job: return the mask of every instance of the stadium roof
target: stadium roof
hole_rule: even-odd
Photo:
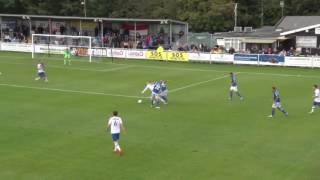
[[[289,31],[306,27],[315,25],[320,24],[320,16],[287,16],[283,18],[275,25],[276,27],[276,29],[284,31]]]
[[[278,32],[274,31],[275,26],[264,26],[264,27],[257,29],[251,32],[225,32],[215,33],[214,35],[217,37],[230,37],[249,38],[275,38],[279,37],[280,33],[281,32]]]
[[[320,27],[320,16],[286,16],[281,19],[275,26],[265,26],[261,28],[253,30],[252,32],[227,32],[215,33],[215,36],[219,38],[219,37],[228,38],[244,38],[255,39],[254,42],[257,39],[285,39],[285,36],[295,33]]]
[[[95,17],[89,17],[69,16],[64,16],[44,15],[37,15],[17,14],[0,14],[0,17],[11,17],[30,18],[36,18],[53,19],[72,20],[70,19],[77,20],[93,20],[91,21],[100,20],[106,21],[121,22],[150,22],[167,24],[171,22],[171,23],[187,25],[189,23],[185,22],[171,19],[149,19],[129,18],[115,18]]]

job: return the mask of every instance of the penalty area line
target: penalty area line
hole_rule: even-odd
[[[174,88],[176,89],[169,90],[169,93],[173,93],[176,92],[189,88],[204,84],[214,81],[226,78],[230,76],[231,75],[226,75],[212,79],[208,80],[195,83],[190,84],[179,88]]]
[[[75,90],[62,89],[54,88],[41,87],[29,86],[13,84],[10,84],[0,83],[0,86],[12,87],[16,88],[31,89],[39,90],[52,91],[56,92],[73,93],[82,94],[93,95],[97,95],[108,96],[115,97],[132,98],[136,99],[138,98],[143,99],[147,99],[150,97],[145,97],[135,96],[119,94],[108,93],[96,92],[91,91]]]

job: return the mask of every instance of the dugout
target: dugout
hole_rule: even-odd
[[[158,44],[162,44],[166,49],[170,48],[174,49],[186,45],[188,41],[188,23],[170,19],[141,19],[119,18],[89,17],[57,16],[34,15],[12,14],[0,14],[0,37],[1,41],[12,42],[30,42],[31,34],[37,33],[38,34],[74,35],[85,36],[89,36],[93,37],[92,45],[99,47],[133,48],[155,48]]]

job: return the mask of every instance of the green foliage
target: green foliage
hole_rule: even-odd
[[[115,17],[124,18],[170,18],[189,22],[191,30],[197,32],[205,31],[210,32],[223,31],[227,31],[232,29],[234,25],[234,9],[235,3],[238,3],[238,26],[248,26],[259,27],[261,23],[262,2],[264,9],[264,25],[274,25],[281,17],[280,0],[159,0],[155,1],[145,0],[86,0],[87,16]],[[80,16],[84,16],[84,8],[80,0],[0,0],[0,13],[22,13],[48,15],[57,15]],[[320,15],[320,3],[313,0],[285,0],[285,6],[284,15]]]

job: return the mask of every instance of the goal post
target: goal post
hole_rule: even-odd
[[[48,56],[53,55],[62,55],[68,47],[70,51],[72,56],[89,57],[89,62],[92,62],[92,37],[90,36],[79,36],[63,35],[41,34],[32,34],[32,59],[33,59],[38,55],[43,55],[47,54]]]

